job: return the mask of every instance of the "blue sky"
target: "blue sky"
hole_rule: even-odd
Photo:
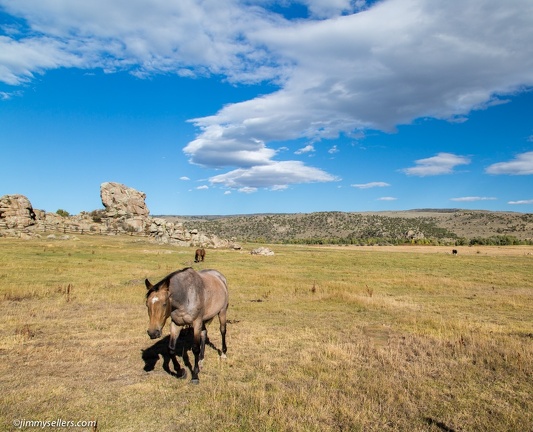
[[[472,0],[441,2],[426,0],[385,0],[376,2],[345,0],[184,0],[176,3],[153,0],[39,0],[0,0],[0,194],[25,194],[36,208],[54,212],[61,207],[72,214],[102,208],[99,192],[101,182],[120,182],[146,193],[151,214],[235,214],[269,212],[356,211],[404,210],[418,208],[455,208],[533,212],[533,3],[529,0]]]

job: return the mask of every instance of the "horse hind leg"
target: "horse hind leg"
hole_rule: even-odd
[[[199,365],[200,370],[203,366],[205,350],[205,346],[207,338],[207,330],[205,324],[204,323],[201,333],[200,340],[200,344]]]
[[[219,314],[220,330],[222,341],[222,354],[219,356],[223,359],[227,358],[226,354],[227,350],[226,339],[226,316],[227,308],[223,309]]]

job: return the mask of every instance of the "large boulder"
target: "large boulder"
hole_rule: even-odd
[[[12,195],[5,195],[0,198],[0,221],[8,228],[25,228],[31,225],[34,225],[36,221],[36,215],[28,198],[23,195],[17,194]]]
[[[101,183],[100,192],[102,203],[106,209],[106,215],[109,217],[132,216],[149,216],[149,211],[145,203],[146,194],[119,183],[111,182]]]

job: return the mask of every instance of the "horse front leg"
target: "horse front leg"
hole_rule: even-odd
[[[170,329],[169,352],[173,364],[175,369],[176,376],[179,378],[186,378],[186,370],[181,367],[176,357],[175,348],[176,350],[176,344],[181,328],[172,321],[171,322]]]
[[[192,349],[194,356],[194,366],[192,371],[192,375],[191,384],[199,384],[199,376],[198,378],[199,370],[199,363],[201,351],[201,341],[202,337],[203,323],[201,319],[197,322],[193,323],[194,339]]]

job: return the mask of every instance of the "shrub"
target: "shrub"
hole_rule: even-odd
[[[104,210],[94,210],[90,213],[91,219],[92,217],[93,222],[97,223],[101,223],[105,212]]]

